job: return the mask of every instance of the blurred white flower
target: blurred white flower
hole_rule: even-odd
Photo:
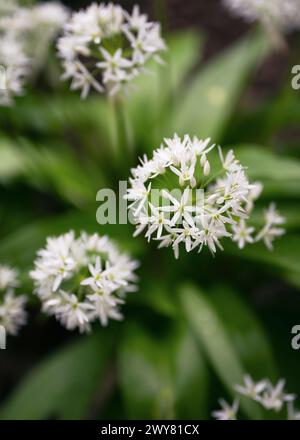
[[[235,400],[232,405],[229,405],[224,399],[220,399],[219,402],[221,409],[213,412],[212,415],[218,420],[237,420],[237,414],[239,406],[239,401]]]
[[[19,286],[18,271],[15,269],[5,265],[0,265],[0,325],[4,326],[7,334],[16,335],[20,327],[26,323],[26,314],[25,309],[26,297],[23,295],[17,295],[14,290]]]
[[[292,394],[288,394],[284,392],[285,380],[281,379],[274,387],[269,381],[266,388],[262,394],[259,400],[258,400],[265,409],[271,410],[280,411],[286,402],[292,402],[295,400],[296,396]]]
[[[128,84],[134,78],[144,71],[144,66],[152,57],[159,62],[158,54],[167,47],[161,37],[160,24],[148,21],[148,16],[140,13],[138,6],[134,6],[132,16],[120,6],[112,3],[94,3],[88,7],[73,14],[64,27],[64,35],[59,39],[57,47],[65,72],[62,79],[72,79],[71,88],[83,88],[82,98],[86,97],[90,89],[86,84],[88,84],[99,92],[106,92],[111,95],[117,94],[123,86]]]
[[[19,7],[16,2],[12,2],[11,7],[4,7],[1,1],[0,6],[0,59],[1,73],[4,78],[1,78],[0,97],[0,105],[11,105],[13,101],[13,97],[21,95],[24,90],[24,85],[34,71],[38,70],[44,62],[46,57],[51,43],[62,27],[63,23],[67,20],[68,14],[67,9],[57,2],[45,3],[30,7]]]
[[[294,409],[294,402],[297,397],[293,394],[289,394],[284,391],[285,384],[285,380],[281,379],[274,387],[268,379],[264,379],[257,382],[254,382],[248,374],[244,376],[244,384],[240,385],[235,385],[234,388],[238,393],[260,404],[265,410],[278,412],[284,410],[284,416],[289,420],[300,420],[300,413]],[[220,400],[220,402],[222,409],[211,414],[219,420],[236,420],[237,411],[238,409],[237,401],[236,399],[232,407],[223,400]]]
[[[24,52],[22,44],[10,34],[5,34],[1,36],[1,31],[0,34],[0,56],[1,76],[0,99],[0,105],[11,105],[14,96],[22,95],[24,82],[28,75],[29,71],[29,60]]]
[[[242,17],[248,21],[261,21],[265,26],[277,29],[280,31],[287,31],[300,28],[300,0],[223,0],[225,5],[237,15]]]
[[[261,397],[261,393],[267,389],[268,385],[268,381],[266,380],[262,380],[258,382],[254,382],[250,375],[245,375],[244,378],[244,384],[242,385],[237,385],[234,387],[237,392],[243,395],[251,398],[254,400],[259,400]]]
[[[82,332],[90,331],[91,323],[99,319],[102,325],[107,325],[109,319],[123,319],[118,306],[123,303],[125,293],[136,290],[136,277],[133,271],[137,268],[138,263],[125,254],[121,253],[117,246],[107,236],[101,237],[97,234],[89,235],[82,233],[77,239],[72,231],[58,237],[51,237],[47,239],[46,247],[38,251],[34,270],[29,273],[35,284],[35,292],[42,301],[43,309],[48,315],[54,315],[69,331],[77,328]]]
[[[199,251],[206,245],[213,254],[218,248],[222,249],[222,238],[231,238],[241,249],[248,243],[252,243],[259,238],[264,240],[268,248],[270,242],[279,232],[274,230],[274,223],[278,224],[282,219],[269,210],[266,214],[266,220],[268,227],[255,240],[253,236],[255,228],[246,224],[254,207],[254,202],[261,192],[263,186],[259,183],[250,184],[245,169],[236,158],[232,149],[224,156],[219,146],[219,160],[213,150],[216,145],[210,145],[210,139],[200,140],[196,137],[192,139],[187,135],[180,139],[176,134],[172,139],[165,139],[161,147],[154,151],[153,158],[149,159],[145,156],[138,167],[132,170],[132,176],[126,197],[131,203],[129,207],[136,223],[136,235],[144,231],[149,241],[155,233],[154,239],[160,241],[159,248],[172,246],[177,259],[180,243],[184,244],[187,253],[198,247]]]
[[[4,290],[10,288],[18,287],[19,283],[18,276],[18,272],[17,270],[6,265],[0,265],[0,290]]]
[[[241,219],[237,224],[232,226],[233,234],[233,241],[235,241],[238,243],[238,247],[241,249],[245,248],[246,243],[251,243],[255,242],[251,234],[254,232],[255,228],[253,227],[247,227],[246,223],[244,219]]]
[[[270,251],[273,250],[273,241],[278,237],[282,236],[286,232],[283,228],[278,226],[285,223],[285,218],[276,210],[276,206],[272,203],[269,207],[265,212],[265,225],[258,234],[256,238],[256,242],[257,241],[263,240],[265,244]]]

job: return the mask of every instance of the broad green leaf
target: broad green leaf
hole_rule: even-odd
[[[176,95],[178,92],[178,88],[184,84],[182,84],[186,77],[199,60],[202,51],[204,39],[200,34],[190,30],[186,30],[183,32],[177,33],[173,35],[167,40],[168,50],[166,56],[169,67],[171,86],[173,95],[175,94],[174,98],[176,99]]]
[[[281,237],[274,242],[274,250],[270,251],[265,247],[263,243],[259,243],[247,246],[242,250],[240,250],[235,246],[230,243],[226,244],[225,251],[233,255],[238,255],[239,257],[255,261],[266,264],[277,269],[277,274],[284,276],[285,273],[296,273],[300,274],[300,236],[295,234],[287,233],[285,236]]]
[[[230,394],[234,395],[233,388],[235,384],[242,383],[244,374],[247,373],[236,350],[235,344],[231,341],[231,336],[221,318],[218,311],[211,300],[198,288],[191,285],[184,285],[179,289],[180,301],[187,320],[204,349],[216,373],[227,389]],[[247,399],[242,399],[241,402],[242,407],[247,415],[252,418],[260,418],[260,409]]]
[[[225,286],[217,286],[210,294],[210,298],[225,326],[228,333],[238,355],[246,371],[257,380],[260,380],[265,377],[271,380],[278,378],[271,349],[269,342],[263,328],[254,313],[242,298],[242,294],[236,292]]]
[[[295,158],[289,158],[282,155],[276,154],[266,148],[255,145],[243,145],[234,150],[238,158],[244,166],[247,166],[247,173],[251,179],[264,180],[286,181],[290,182],[294,180],[300,182],[300,161]]]
[[[197,346],[193,338],[184,327],[171,328],[171,334],[163,335],[159,337],[148,334],[140,328],[134,326],[130,328],[124,339],[120,355],[120,368],[121,386],[127,412],[130,418],[162,419],[185,418],[201,418],[206,404],[206,388],[207,382],[206,369]]]
[[[87,417],[91,401],[99,387],[104,381],[103,375],[105,371],[111,348],[111,344],[107,335],[95,335],[88,337],[82,337],[79,341],[61,349],[47,358],[34,368],[20,383],[0,409],[0,419],[45,419],[50,418],[75,419]]]
[[[15,147],[13,143],[8,139],[2,136],[0,138],[0,182],[3,183],[9,182],[13,179],[19,176],[23,172],[24,166],[24,158]]]
[[[200,138],[211,137],[215,143],[220,139],[222,132],[230,118],[236,105],[246,81],[260,61],[262,57],[266,52],[266,40],[259,34],[245,37],[242,41],[237,43],[233,48],[229,48],[226,52],[220,55],[205,66],[202,69],[192,81],[188,89],[183,92],[174,111],[173,119],[167,131],[170,136],[175,132],[182,135],[187,133],[191,135],[198,135]]]

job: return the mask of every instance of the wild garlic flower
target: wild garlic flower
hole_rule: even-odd
[[[266,380],[262,380],[258,382],[254,382],[250,375],[245,375],[244,378],[244,384],[242,385],[237,385],[233,388],[240,394],[249,397],[254,400],[258,401],[261,400],[261,393],[267,389],[268,385],[268,381]]]
[[[91,88],[99,92],[106,92],[111,95],[116,94],[122,86],[127,84],[145,70],[145,64],[152,58],[160,60],[158,54],[166,47],[161,35],[160,24],[148,21],[148,16],[140,13],[139,7],[135,6],[131,15],[120,6],[109,3],[92,3],[87,9],[74,13],[69,21],[64,25],[64,35],[58,40],[58,52],[63,64],[64,69],[63,80],[71,79],[71,89],[80,89],[82,98],[86,98]]]
[[[24,85],[29,79],[31,74],[38,69],[42,65],[51,43],[68,17],[67,9],[59,3],[54,2],[42,4],[30,7],[19,7],[15,2],[5,8],[1,1],[0,6],[0,105],[11,105],[13,101],[13,97],[22,95],[24,91]]]
[[[35,292],[42,302],[43,311],[50,315],[55,316],[58,321],[70,331],[78,328],[81,333],[90,331],[92,323],[98,319],[102,326],[106,326],[109,319],[121,320],[120,305],[124,303],[126,293],[137,290],[135,283],[137,279],[133,271],[137,268],[138,263],[125,254],[121,253],[117,245],[106,236],[82,234],[76,239],[74,232],[70,231],[64,235],[48,238],[45,248],[38,251],[34,270],[29,273],[35,284]]]
[[[283,406],[286,402],[292,402],[295,400],[296,396],[292,394],[288,394],[284,392],[285,380],[281,379],[274,387],[269,381],[267,387],[263,392],[261,396],[258,400],[265,409],[269,410],[273,410],[277,412],[281,410]]]
[[[26,314],[25,309],[26,297],[23,295],[17,295],[14,290],[19,287],[18,273],[16,269],[4,265],[0,265],[0,325],[4,327],[8,335],[16,335],[18,332],[20,327],[26,323]]]
[[[283,221],[273,206],[266,212],[266,226],[255,236],[255,227],[246,225],[254,207],[254,203],[262,191],[262,185],[258,182],[251,184],[248,179],[245,169],[236,158],[232,149],[224,156],[220,147],[216,153],[215,145],[210,145],[210,139],[200,140],[196,137],[191,138],[187,135],[181,138],[176,135],[171,139],[165,139],[160,148],[154,151],[153,158],[149,159],[145,156],[138,167],[132,170],[131,186],[125,196],[131,203],[129,207],[136,225],[135,236],[144,231],[148,240],[153,239],[159,242],[159,248],[172,246],[176,258],[178,258],[180,243],[184,244],[185,250],[189,252],[196,248],[200,251],[206,245],[213,254],[218,248],[223,249],[221,242],[224,238],[229,238],[238,244],[241,249],[248,243],[263,240],[270,249],[274,238],[282,234],[283,230],[274,226]]]
[[[293,394],[289,394],[284,391],[285,384],[285,380],[281,379],[274,387],[268,379],[264,379],[256,383],[249,375],[244,375],[244,385],[235,385],[234,388],[240,395],[247,397],[261,405],[265,410],[279,412],[285,410],[284,416],[290,420],[296,420],[300,419],[300,413],[294,409],[294,402],[297,397]],[[221,404],[223,410],[213,412],[212,415],[219,420],[230,420],[231,415],[236,418],[238,408],[236,405],[232,407],[235,411],[230,412],[231,407],[222,400],[223,404]]]
[[[213,412],[212,415],[218,420],[237,420],[237,414],[239,407],[239,401],[236,399],[231,406],[224,399],[220,399],[219,401],[221,408],[222,409]]]
[[[268,28],[273,28],[283,32],[300,28],[300,0],[227,0],[223,0],[225,5],[235,14],[242,17],[247,21],[251,22],[255,21],[259,21]]]

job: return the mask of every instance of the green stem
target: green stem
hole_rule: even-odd
[[[120,96],[114,96],[110,98],[110,102],[112,114],[113,126],[112,133],[112,137],[114,152],[115,160],[119,167],[124,169],[126,165],[130,165],[133,154],[133,137],[130,122],[125,108],[124,103]]]

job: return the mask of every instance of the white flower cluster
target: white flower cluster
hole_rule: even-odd
[[[102,325],[106,326],[109,319],[121,320],[122,316],[119,309],[120,304],[124,303],[125,293],[136,290],[135,282],[137,278],[133,271],[137,268],[138,263],[125,254],[121,253],[117,246],[106,236],[101,237],[97,234],[89,235],[83,233],[76,239],[74,232],[71,231],[63,235],[47,239],[46,247],[38,251],[35,268],[30,274],[35,283],[35,292],[43,303],[43,311],[50,315],[54,315],[67,329],[72,330],[77,328],[82,332],[90,331],[92,322],[99,318]]]
[[[31,7],[19,7],[16,2],[5,2],[5,5],[1,0],[0,8],[0,105],[11,105],[13,97],[23,94],[24,84],[32,71],[38,68],[44,58],[50,44],[68,17],[68,11],[59,3],[54,2],[41,4]]]
[[[121,7],[112,3],[106,4],[93,3],[86,9],[73,14],[70,20],[64,27],[64,35],[59,39],[58,46],[59,55],[63,61],[64,72],[63,79],[72,79],[71,89],[81,89],[82,99],[87,96],[91,87],[100,92],[106,92],[111,95],[117,93],[122,85],[126,85],[143,71],[146,63],[149,59],[154,58],[159,61],[158,53],[165,49],[165,44],[161,36],[160,24],[148,21],[148,16],[140,13],[138,6],[135,6],[131,15]]]
[[[18,272],[14,269],[8,266],[0,265],[0,325],[4,327],[7,333],[12,335],[16,335],[20,327],[26,323],[26,314],[25,309],[26,297],[23,295],[16,295],[15,290],[19,285]]]
[[[257,20],[263,23],[265,26],[277,29],[281,31],[287,31],[300,28],[300,0],[227,0],[223,0],[226,6],[236,14],[243,17],[248,21],[252,22]]]
[[[245,244],[261,240],[271,249],[273,240],[284,233],[283,229],[277,226],[285,221],[277,212],[273,204],[265,213],[266,224],[256,236],[254,228],[247,225],[255,201],[259,196],[263,186],[259,183],[250,184],[244,168],[235,157],[232,150],[224,157],[219,146],[219,158],[215,151],[215,145],[210,145],[210,139],[200,140],[196,136],[192,139],[187,135],[182,139],[176,135],[171,139],[166,139],[159,149],[155,150],[151,161],[145,156],[138,167],[132,170],[131,187],[125,197],[132,202],[129,207],[132,213],[137,227],[135,236],[146,230],[145,236],[149,241],[152,237],[159,242],[159,248],[172,246],[176,259],[179,255],[179,244],[184,243],[187,253],[196,248],[200,251],[206,245],[213,254],[218,248],[222,249],[221,240],[227,237],[238,243],[239,248],[243,248]]]
[[[279,412],[284,409],[286,403],[286,415],[288,420],[300,420],[300,413],[294,409],[294,402],[297,397],[293,394],[287,394],[284,389],[285,385],[285,380],[281,379],[274,387],[268,379],[264,379],[256,383],[252,379],[249,375],[244,375],[244,385],[236,385],[234,388],[239,394],[258,402],[265,410]],[[220,403],[221,409],[213,412],[212,415],[219,420],[237,420],[237,415],[239,407],[239,403],[238,398],[234,400],[233,405],[230,405],[221,398]]]

